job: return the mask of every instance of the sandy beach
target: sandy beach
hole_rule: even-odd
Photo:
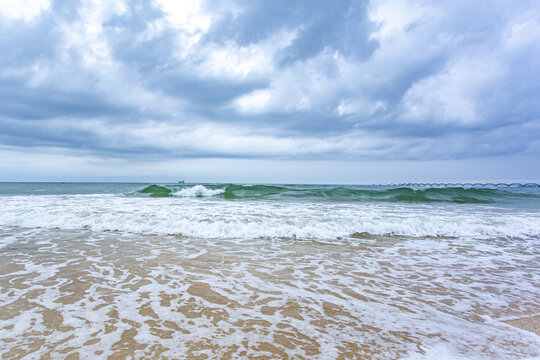
[[[164,236],[139,235],[105,232],[11,228],[0,233],[3,245],[0,251],[0,348],[4,359],[35,358],[102,359],[147,358],[227,359],[244,358],[269,359],[343,359],[434,358],[440,354],[458,358],[517,359],[539,355],[539,337],[513,328],[514,326],[537,332],[538,316],[526,317],[540,311],[538,294],[527,275],[539,265],[532,260],[539,255],[534,247],[499,244],[487,240],[474,246],[455,239],[366,238],[347,243],[335,244],[287,239],[231,241],[213,241]],[[519,319],[502,321],[511,314]]]

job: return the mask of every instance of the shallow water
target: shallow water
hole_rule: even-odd
[[[540,254],[533,239],[478,239],[474,241],[456,238],[367,237],[332,243],[291,239],[205,239],[83,230],[4,228],[0,232],[0,348],[4,358],[124,358],[129,355],[135,358],[296,358],[315,359],[352,358],[367,359],[432,358],[517,359],[540,355],[539,336],[508,325],[500,320],[540,312]]]
[[[0,184],[0,353],[4,359],[71,359],[142,358],[243,359],[526,359],[540,356],[540,336],[510,325],[535,322],[540,312],[540,189],[533,187],[444,188],[359,186],[273,185],[26,184]]]
[[[71,229],[90,229],[96,231],[122,231],[126,232],[165,235],[169,234],[208,239],[240,239],[291,237],[333,242],[363,235],[432,236],[478,238],[509,237],[537,238],[540,233],[540,209],[532,208],[524,209],[472,204],[439,204],[322,202],[249,200],[231,201],[210,197],[206,198],[192,197],[143,198],[109,194],[86,194],[81,195],[5,196],[0,198],[0,226],[11,226]]]

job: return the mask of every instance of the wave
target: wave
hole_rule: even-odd
[[[405,187],[383,188],[361,188],[349,186],[288,186],[266,185],[241,185],[237,184],[219,185],[158,185],[154,184],[139,190],[136,194],[154,197],[167,197],[171,196],[190,197],[217,197],[227,200],[255,199],[278,200],[290,200],[299,199],[329,201],[364,202],[444,203],[467,204],[490,204],[504,201],[521,200],[531,198],[540,199],[540,194],[527,192],[523,193],[495,188],[455,187],[437,187],[419,188]]]
[[[156,185],[150,185],[141,190],[139,190],[139,193],[144,194],[146,194],[152,197],[166,197],[171,195],[172,190],[164,186]]]
[[[4,197],[0,203],[0,226],[15,226],[33,228],[89,229],[96,231],[117,231],[150,234],[169,234],[200,238],[232,238],[236,239],[261,238],[339,239],[380,236],[491,238],[538,238],[540,234],[540,212],[536,210],[520,211],[482,206],[472,207],[465,210],[458,206],[442,206],[410,204],[356,203],[318,203],[247,201],[238,202],[218,201],[201,201],[195,198],[185,198],[180,207],[176,198],[169,197],[156,202],[137,197],[122,197],[110,195],[78,195],[56,196],[22,196]]]
[[[188,197],[207,197],[216,195],[224,193],[226,191],[223,189],[209,189],[201,185],[196,185],[192,187],[186,187],[172,194],[173,196]]]

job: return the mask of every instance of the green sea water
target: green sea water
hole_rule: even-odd
[[[252,200],[275,201],[356,202],[421,203],[487,204],[524,207],[540,207],[540,187],[535,184],[438,184],[434,186],[422,184],[392,185],[320,185],[244,184],[172,184],[160,183],[156,184],[134,183],[0,183],[0,195],[64,195],[87,194],[112,194],[120,196],[161,197],[211,197],[222,200]]]

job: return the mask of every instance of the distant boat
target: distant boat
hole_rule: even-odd
[[[178,181],[179,184],[183,184],[186,182],[183,180]]]

